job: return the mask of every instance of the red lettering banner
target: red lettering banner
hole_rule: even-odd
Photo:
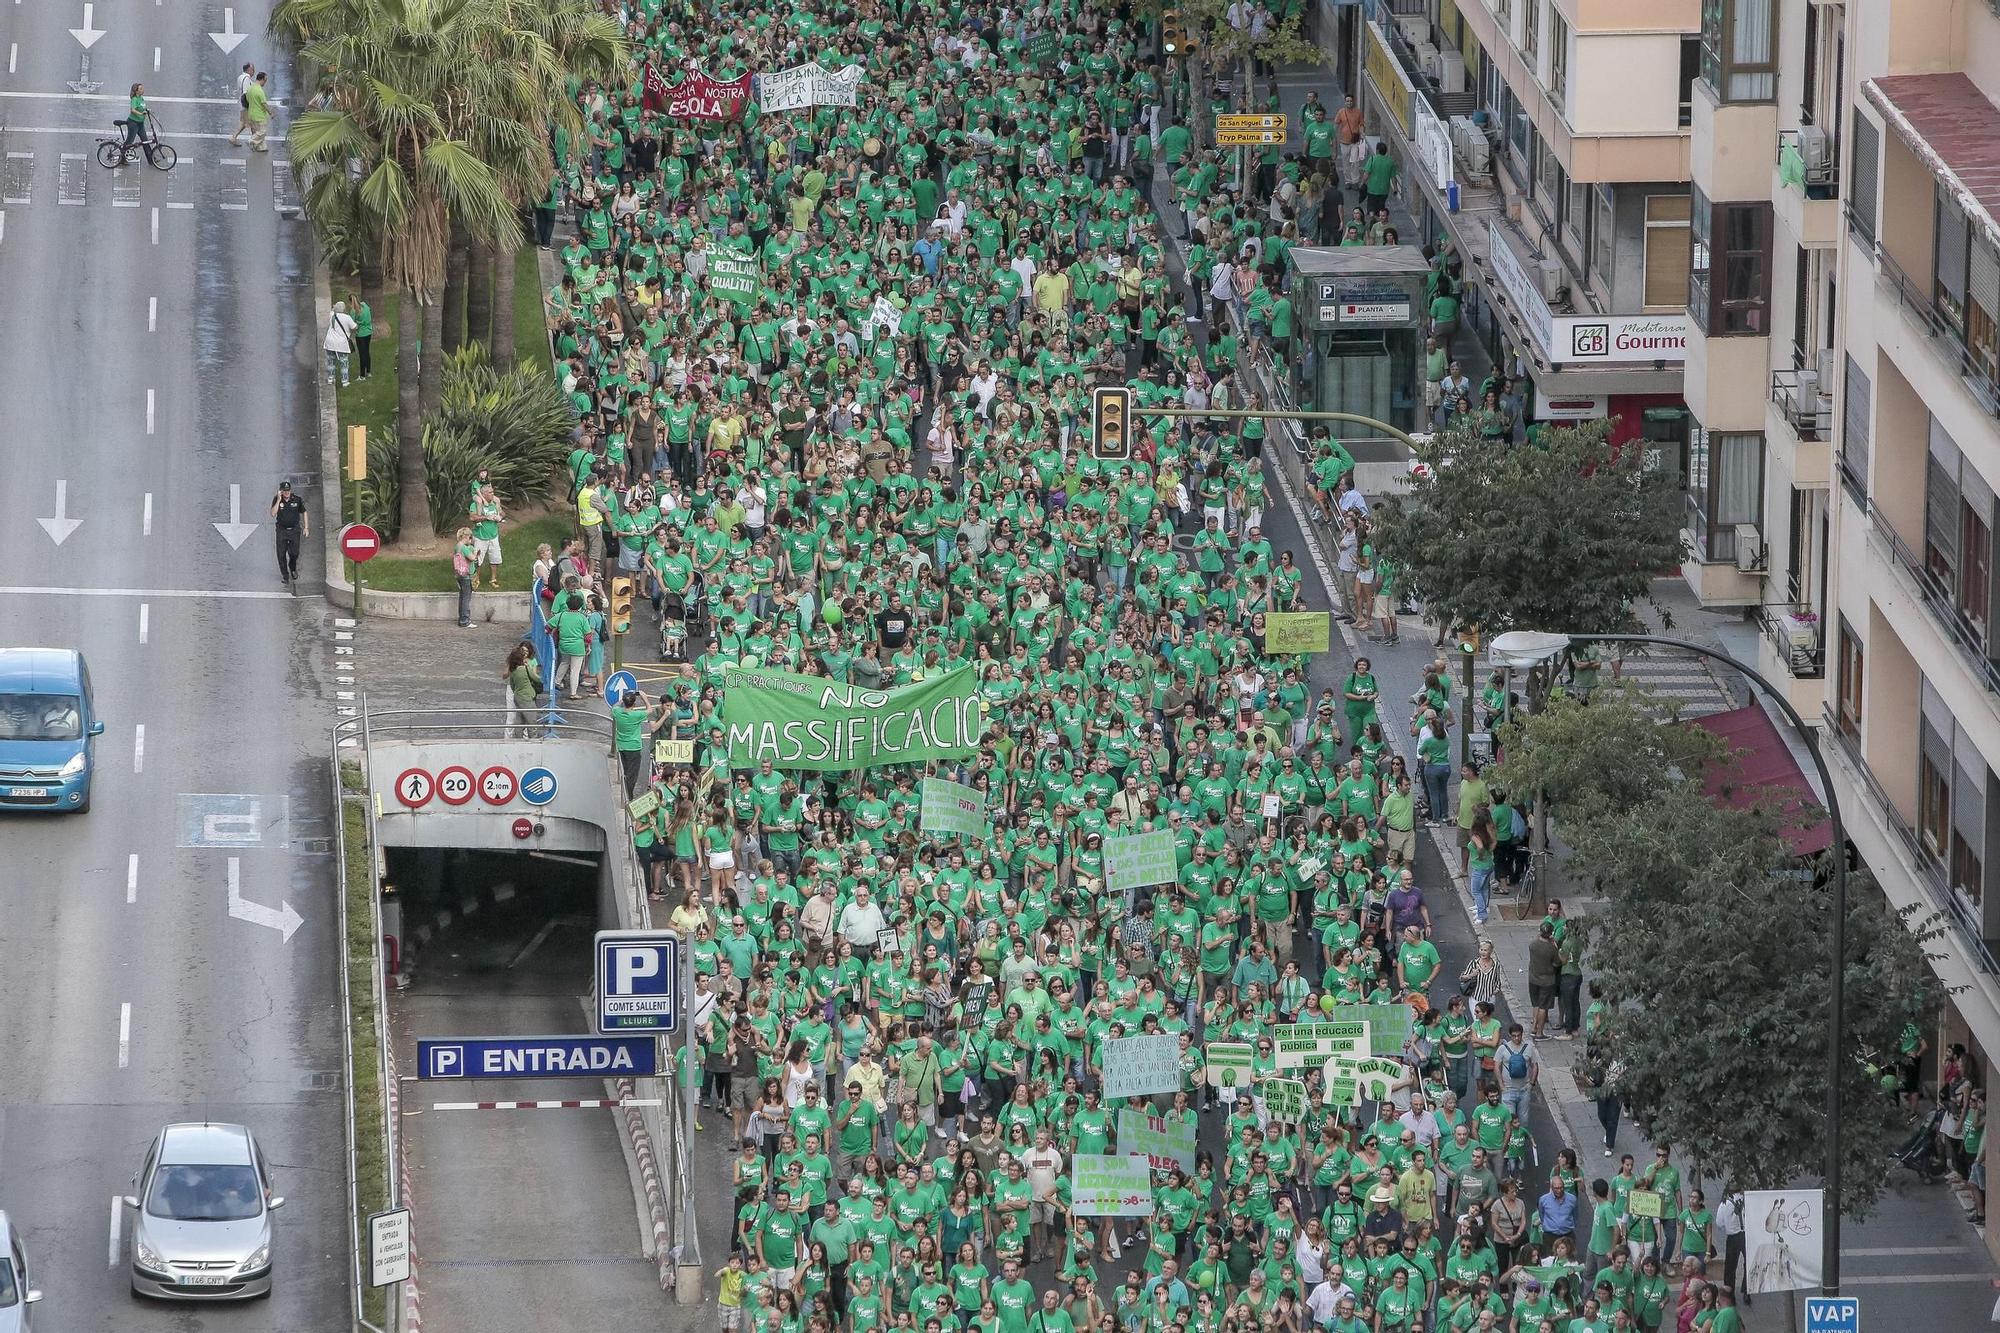
[[[700,71],[689,71],[679,84],[669,85],[657,69],[650,64],[645,67],[643,104],[646,109],[660,112],[671,118],[705,120],[733,120],[739,118],[750,93],[751,76],[747,73],[729,81],[719,81]]]

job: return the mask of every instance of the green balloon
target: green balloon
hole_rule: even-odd
[[[1322,1011],[1330,1014],[1333,1010],[1335,1005],[1335,998],[1330,994],[1325,994],[1320,997],[1320,1006]]]
[[[844,617],[840,607],[836,604],[829,603],[823,608],[822,619],[829,625],[840,625]]]

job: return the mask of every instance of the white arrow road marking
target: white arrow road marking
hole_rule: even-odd
[[[239,549],[243,543],[257,528],[260,524],[243,522],[241,516],[241,484],[230,484],[230,516],[228,522],[217,522],[212,524],[234,550]]]
[[[58,547],[80,526],[81,520],[67,516],[67,480],[57,480],[56,485],[55,512],[53,517],[38,518],[37,521]]]
[[[234,31],[234,8],[224,7],[224,30],[220,32],[209,32],[209,36],[225,54],[232,53],[240,43],[247,39],[250,34]]]
[[[266,906],[245,900],[241,895],[239,857],[229,857],[227,865],[228,907],[230,916],[280,931],[285,942],[289,941],[304,921],[288,902],[281,902],[281,909],[272,909]]]
[[[83,8],[83,20],[81,28],[71,28],[69,33],[81,43],[86,52],[105,34],[105,30],[95,29],[93,21],[94,3],[84,3]]]

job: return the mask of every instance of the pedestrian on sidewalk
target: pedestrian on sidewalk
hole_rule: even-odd
[[[1341,108],[1335,113],[1334,122],[1339,148],[1340,175],[1342,183],[1351,190],[1360,183],[1366,154],[1363,114],[1358,107],[1354,95],[1350,93],[1344,96]]]
[[[270,117],[268,102],[268,76],[266,72],[258,71],[245,93],[244,114],[252,139],[252,148],[258,152],[268,152],[268,128]]]
[[[249,90],[256,80],[256,71],[253,63],[245,62],[235,83],[235,88],[238,93],[240,110],[239,125],[227,140],[231,147],[240,147],[240,136],[251,129],[248,113],[248,108],[250,103]]]
[[[489,588],[498,592],[502,555],[499,529],[505,515],[490,483],[479,487],[475,498],[469,507],[470,526],[474,548],[473,583],[477,585],[477,570],[483,565],[490,567]]]
[[[474,577],[477,546],[473,539],[471,527],[461,526],[456,533],[452,562],[458,590],[458,628],[473,628],[472,613]]]
[[[539,661],[530,642],[523,640],[509,653],[505,668],[507,699],[504,739],[515,739],[517,726],[524,737],[531,723],[535,700],[544,688]]]
[[[1541,1064],[1534,1042],[1524,1035],[1522,1024],[1516,1022],[1508,1026],[1506,1039],[1498,1046],[1495,1056],[1502,1105],[1509,1109],[1514,1125],[1526,1125],[1529,1110],[1528,1101],[1534,1087],[1538,1084]]]
[[[370,378],[372,371],[371,347],[374,328],[372,309],[366,300],[350,293],[350,307],[356,324],[354,339],[356,354],[356,377],[364,381]]]
[[[327,370],[327,383],[348,387],[350,380],[350,361],[353,350],[353,337],[358,327],[356,320],[349,313],[345,301],[337,301],[334,305],[323,339]]]
[[[1556,942],[1554,928],[1548,920],[1544,920],[1529,948],[1528,977],[1535,1038],[1543,1039],[1550,1012],[1556,1008],[1561,967],[1559,946]]]
[[[1715,1228],[1723,1243],[1723,1265],[1722,1280],[1725,1286],[1737,1289],[1746,1270],[1745,1253],[1744,1199],[1741,1190],[1733,1190],[1724,1194],[1715,1214]],[[1746,1308],[1752,1304],[1747,1291],[1743,1302]]]

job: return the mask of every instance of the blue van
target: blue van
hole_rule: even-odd
[[[86,811],[89,807],[95,739],[105,728],[96,714],[87,666],[82,653],[72,649],[0,648],[0,809],[29,809],[60,812]]]

